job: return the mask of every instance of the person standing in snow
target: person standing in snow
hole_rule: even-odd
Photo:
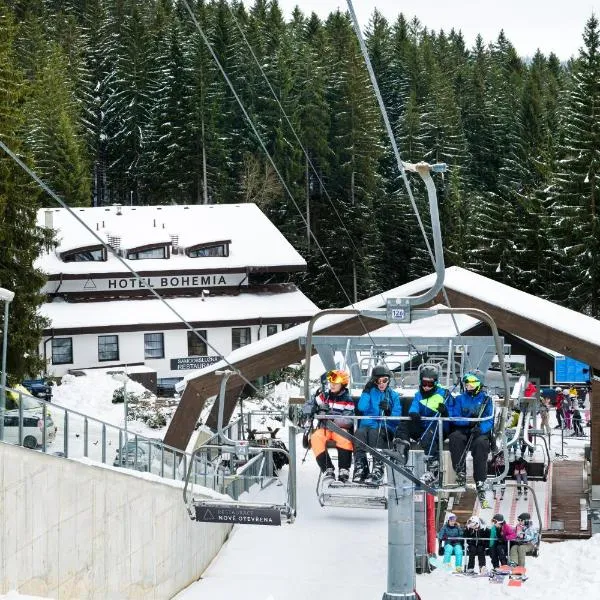
[[[539,412],[541,423],[541,428],[547,435],[551,435],[551,430],[549,422],[549,409],[547,399],[542,395],[540,399],[540,403]]]
[[[511,543],[510,556],[511,564],[513,565],[524,567],[526,559],[526,554],[536,548],[539,541],[539,533],[537,527],[534,526],[529,513],[521,513],[518,517],[518,522],[515,530],[516,536],[515,540]]]
[[[370,380],[365,386],[357,404],[357,411],[360,416],[374,417],[385,416],[402,416],[402,408],[399,394],[390,387],[392,374],[383,364],[373,367]],[[375,448],[389,448],[396,422],[371,419],[360,419],[354,435],[363,442]],[[359,483],[364,482],[374,485],[378,485],[382,483],[384,472],[384,466],[379,460],[373,459],[373,468],[370,474],[366,453],[363,448],[357,447],[355,451],[355,464],[353,476],[353,482]],[[404,428],[400,425],[401,432],[406,440],[407,435]]]
[[[563,419],[564,415],[563,410],[563,405],[564,399],[561,387],[555,387],[555,402],[557,425],[554,429],[562,429],[564,425],[563,424]]]
[[[490,531],[484,524],[479,516],[473,515],[468,519],[463,534],[467,541],[467,552],[468,556],[467,573],[474,573],[475,559],[477,558],[480,575],[486,574],[486,550],[488,546]]]
[[[329,391],[319,390],[303,407],[303,413],[312,420],[315,414],[333,416],[332,420],[340,427],[350,431],[353,425],[354,403],[347,388],[349,384],[349,374],[342,370],[333,370],[328,372],[326,378],[329,385]],[[320,419],[318,428],[313,432],[310,438],[310,444],[325,481],[335,479],[335,471],[333,463],[327,449],[327,441],[333,441],[337,447],[339,472],[338,479],[342,482],[348,481],[352,458],[353,446],[352,442],[327,428],[328,419]]]
[[[492,431],[494,410],[492,398],[483,389],[481,375],[476,372],[468,372],[463,378],[463,392],[455,398],[450,399],[447,404],[450,417],[458,418],[451,423],[451,432],[449,438],[449,446],[453,467],[456,474],[457,485],[464,486],[466,482],[466,456],[469,450],[473,458],[473,469],[478,497],[482,506],[487,505],[485,494],[485,483],[487,476],[487,461],[490,448],[490,436]],[[483,421],[469,421],[468,418],[483,418]]]
[[[438,479],[439,467],[439,440],[438,427],[442,426],[444,439],[449,435],[449,422],[427,421],[423,422],[420,417],[448,417],[448,410],[445,403],[450,393],[438,383],[438,370],[431,366],[424,366],[419,373],[419,387],[410,406],[408,415],[412,419],[409,427],[410,437],[418,441],[426,456],[427,473],[421,478],[424,482],[430,484]]]
[[[455,513],[448,513],[446,522],[442,527],[438,533],[438,538],[443,544],[443,560],[444,564],[450,564],[453,553],[455,557],[455,569],[458,573],[462,571],[462,563],[464,550],[463,547],[463,531],[457,522]]]

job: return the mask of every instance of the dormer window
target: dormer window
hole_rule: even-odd
[[[84,247],[61,253],[61,257],[62,261],[67,263],[72,262],[76,262],[107,261],[107,254],[106,249],[102,246],[98,245],[96,246]]]
[[[154,259],[165,259],[169,258],[169,245],[161,245],[159,246],[153,245],[151,246],[145,246],[131,249],[127,251],[127,259],[133,260]]]
[[[185,252],[187,256],[191,258],[210,257],[225,257],[229,256],[229,246],[232,240],[221,240],[223,241],[218,241],[194,245],[186,248]]]

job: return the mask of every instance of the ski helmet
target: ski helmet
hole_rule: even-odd
[[[376,365],[372,370],[371,374],[371,378],[374,380],[378,379],[380,377],[390,377],[391,379],[391,373],[387,367],[383,365]]]
[[[562,393],[562,388],[558,387],[556,387],[555,390],[556,393]]]
[[[456,520],[456,515],[454,513],[450,512],[447,515],[447,519],[445,520],[449,521],[453,519]]]
[[[474,515],[470,517],[469,518],[466,525],[466,526],[471,529],[477,529],[481,527],[481,520],[478,516]]]
[[[332,370],[327,373],[327,379],[329,383],[337,384],[341,384],[344,386],[348,386],[349,382],[349,375],[346,371],[340,370]]]
[[[518,520],[527,521],[531,520],[531,516],[530,513],[528,513],[524,512],[526,513],[522,513],[518,516]]]
[[[439,374],[436,368],[431,366],[426,366],[421,369],[419,376],[419,390],[424,397],[426,397],[434,392],[436,384],[438,381]]]
[[[464,375],[463,379],[463,383],[465,391],[470,395],[474,396],[478,394],[481,389],[482,385],[482,381],[479,373],[475,372],[469,372]]]
[[[434,383],[438,381],[439,375],[438,371],[435,367],[431,366],[426,366],[421,369],[419,376],[421,382],[424,378],[426,380],[432,380]]]
[[[494,521],[500,524],[504,522],[504,517],[502,514],[498,513],[493,516],[492,521]]]

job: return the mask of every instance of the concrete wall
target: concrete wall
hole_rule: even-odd
[[[107,367],[131,363],[142,363],[158,372],[158,377],[174,377],[186,375],[189,371],[181,370],[171,370],[170,365],[170,359],[188,357],[187,329],[163,331],[165,358],[161,359],[144,359],[144,333],[160,333],[149,324],[147,332],[120,332],[116,329],[113,333],[101,335],[119,335],[119,360],[98,362],[98,340],[99,334],[87,334],[68,336],[56,336],[57,338],[66,337],[72,337],[73,355],[73,363],[56,365],[51,365],[51,340],[46,345],[47,373],[53,376],[62,376],[70,370],[95,367]],[[206,339],[218,352],[222,356],[227,356],[232,350],[232,327],[227,327],[206,328]],[[267,326],[251,325],[251,341],[267,337]],[[44,357],[44,340],[40,345],[40,355]],[[210,346],[207,350],[209,356],[215,355],[215,351]],[[282,326],[278,324],[278,332]]]
[[[94,466],[0,443],[0,594],[15,588],[19,593],[58,599],[116,599],[134,598],[167,599],[199,578],[221,547],[232,527],[224,525],[199,523],[190,520],[182,499],[182,483],[165,483],[125,474],[115,469]]]

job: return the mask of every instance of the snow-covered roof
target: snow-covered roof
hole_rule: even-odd
[[[310,317],[318,311],[318,307],[298,290],[294,288],[292,291],[275,293],[243,293],[233,296],[220,295],[208,296],[203,299],[196,297],[167,299],[167,303],[188,322],[201,322],[205,323],[266,318]],[[159,299],[135,299],[85,303],[70,303],[58,301],[43,304],[40,308],[39,313],[50,320],[48,328],[59,329],[86,328],[104,326],[112,326],[116,330],[121,326],[179,323],[184,327],[180,319]]]
[[[248,203],[241,204],[154,206],[140,206],[73,208],[74,213],[95,233],[90,232],[66,209],[39,209],[37,221],[39,226],[51,226],[57,233],[58,247],[36,259],[36,266],[48,274],[80,274],[125,272],[125,267],[110,253],[106,261],[64,263],[58,256],[62,253],[95,245],[108,242],[109,235],[119,237],[122,250],[171,242],[171,236],[178,236],[178,245],[183,248],[214,242],[230,241],[229,256],[191,258],[183,254],[172,254],[169,259],[146,259],[125,261],[136,271],[174,271],[198,269],[207,270],[282,267],[301,270],[307,263],[256,205]]]
[[[590,317],[521,291],[458,267],[450,267],[445,270],[444,287],[469,295],[475,296],[482,301],[523,317],[595,344],[600,340],[600,321]],[[268,338],[254,342],[235,351],[226,357],[229,363],[237,362],[295,340],[306,335],[308,324],[303,323]],[[436,278],[435,274],[431,274],[356,303],[353,307],[360,310],[374,309],[384,307],[388,298],[403,298],[420,294],[431,288]],[[427,335],[438,335],[428,328],[432,320],[428,318],[406,325],[391,325],[389,331],[410,331],[411,336],[423,335],[418,329],[424,327],[428,330]],[[330,315],[318,320],[315,332],[352,318],[354,315]],[[214,371],[223,369],[227,363],[220,361],[200,370],[187,374],[184,381],[189,381]],[[438,321],[449,329],[442,335],[456,335],[452,321]],[[454,315],[458,323],[467,324],[471,318],[464,315]],[[374,335],[380,335],[382,330],[378,330]],[[476,320],[472,319],[471,324],[476,324]],[[184,387],[183,381],[179,389]]]

